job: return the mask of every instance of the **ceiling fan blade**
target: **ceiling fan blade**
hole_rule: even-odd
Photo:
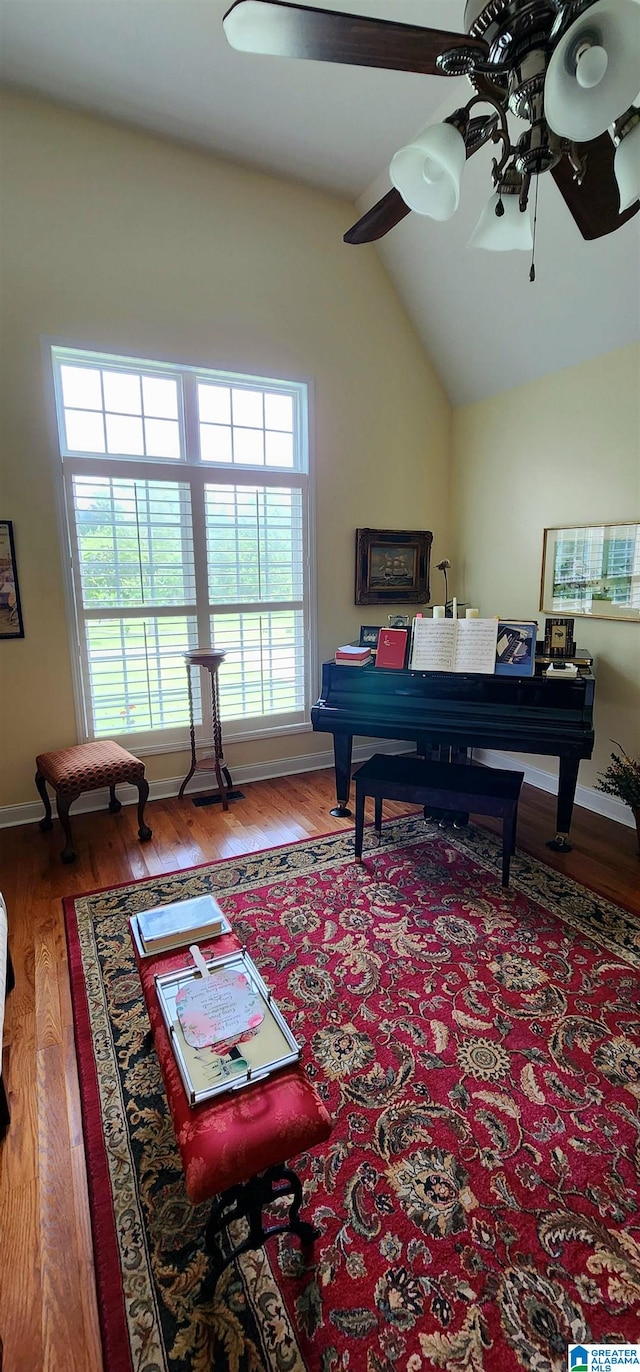
[[[488,54],[488,46],[483,39],[470,38],[465,34],[437,30],[385,20],[288,3],[283,0],[236,0],[222,20],[225,33],[231,46],[245,52],[441,75],[435,59],[443,52],[463,47],[471,56],[477,51],[479,60]]]
[[[344,242],[352,244],[361,244],[374,241],[382,237],[406,216],[410,211],[397,190],[393,188],[378,202],[362,216],[360,220],[345,233]]]
[[[586,157],[586,172],[581,185],[576,181],[568,157],[564,156],[550,171],[583,237],[587,240],[597,239],[616,230],[635,215],[640,208],[638,201],[623,213],[619,213],[619,192],[614,173],[615,146],[608,134],[604,133],[594,140],[578,146],[579,155]]]

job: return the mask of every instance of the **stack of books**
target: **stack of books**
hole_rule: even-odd
[[[209,940],[230,931],[231,926],[215,898],[207,894],[152,909],[132,916],[130,921],[138,951],[142,957],[148,957],[195,942]]]
[[[348,644],[338,648],[335,651],[335,662],[340,664],[356,666],[364,666],[369,662],[373,660],[372,653],[368,646]]]

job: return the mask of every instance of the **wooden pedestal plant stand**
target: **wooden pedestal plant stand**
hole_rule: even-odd
[[[213,650],[197,648],[184,653],[187,675],[190,722],[191,768],[182,783],[178,794],[181,799],[187,785],[194,773],[202,771],[215,772],[216,779],[223,809],[228,811],[228,793],[232,788],[232,780],[224,759],[219,705],[218,674],[219,667],[225,656],[225,652],[217,652]],[[210,673],[213,740],[213,752],[198,759],[196,749],[195,729],[191,672],[192,667],[203,667]]]

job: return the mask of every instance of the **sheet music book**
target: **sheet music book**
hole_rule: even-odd
[[[446,619],[417,618],[414,622],[410,666],[411,670],[463,673],[493,674],[495,670],[498,620],[477,618],[460,620]]]

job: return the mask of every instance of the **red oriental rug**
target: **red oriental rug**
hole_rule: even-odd
[[[491,835],[474,829],[452,836],[411,817],[385,826],[381,846],[366,849],[364,867],[353,864],[353,835],[342,833],[66,901],[66,915],[106,1372],[337,1372],[456,1372],[565,1372],[569,1343],[640,1341],[640,926],[638,920],[524,855],[514,858],[510,890],[500,888],[500,849]],[[322,1232],[306,1259],[290,1234],[228,1267],[212,1300],[201,1292],[207,1268],[202,1239],[208,1208],[188,1205],[155,1053],[144,1040],[148,1026],[126,922],[133,911],[213,890],[265,976],[303,1049],[306,1067],[335,1122],[330,1142],[293,1161],[305,1184],[305,1214]]]

